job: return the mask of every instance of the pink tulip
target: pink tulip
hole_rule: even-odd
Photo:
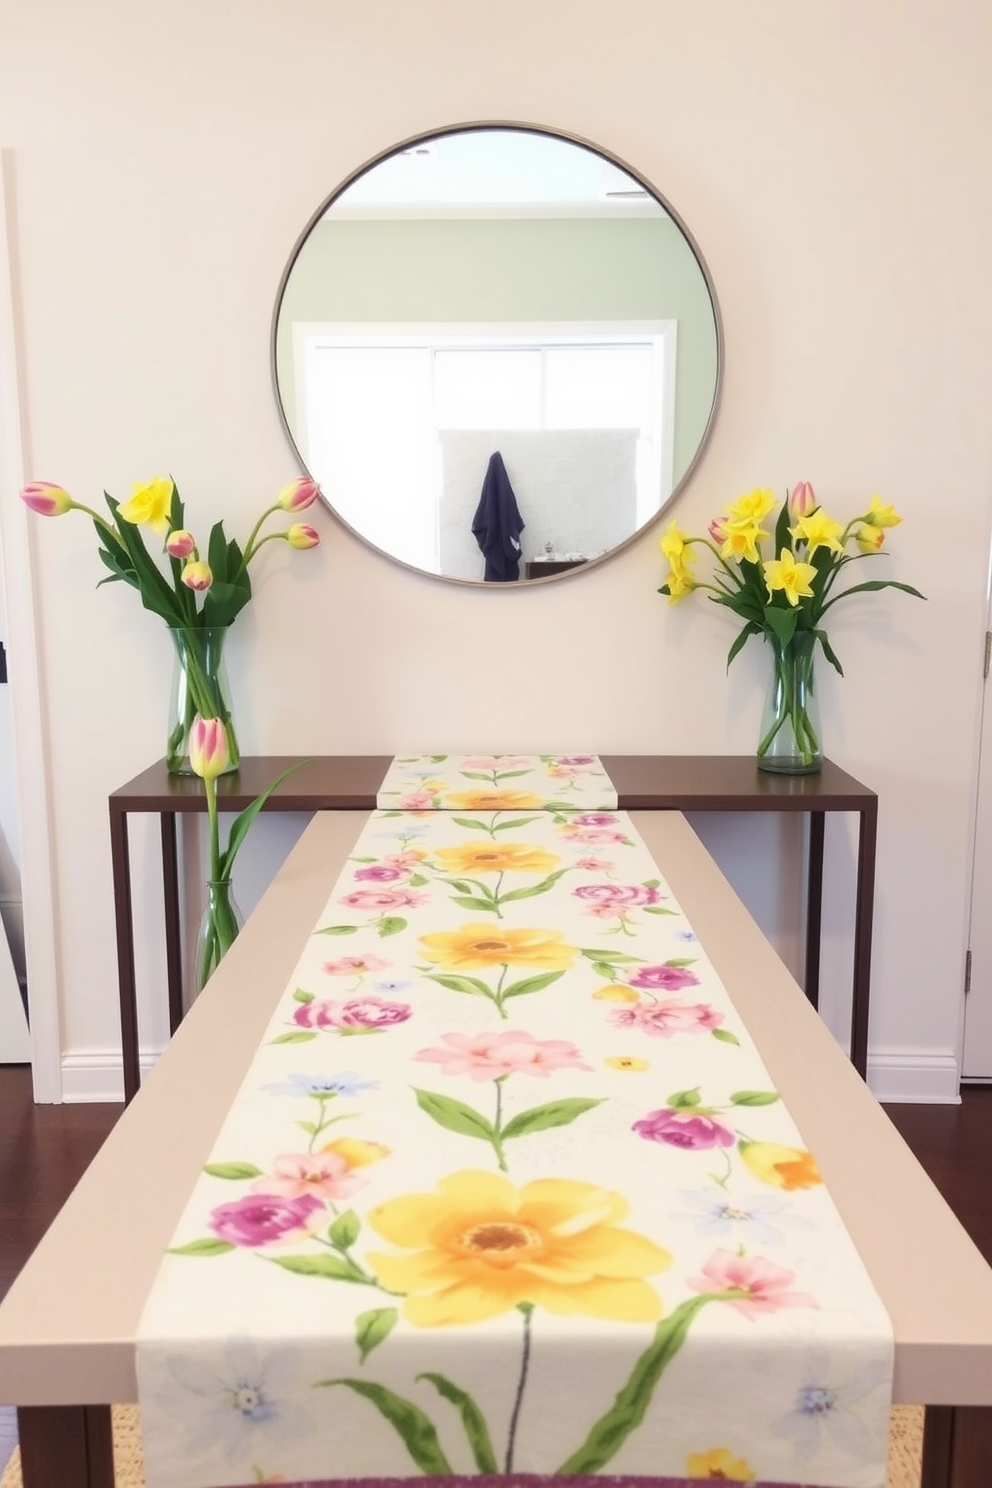
[[[64,514],[70,510],[74,504],[67,491],[55,484],[44,481],[35,481],[24,487],[20,493],[21,498],[32,511],[43,516],[56,516]]]
[[[195,591],[200,592],[208,590],[214,581],[212,571],[207,563],[200,561],[194,561],[186,565],[181,576],[182,582],[189,588]]]
[[[315,547],[320,544],[320,536],[314,528],[306,524],[296,522],[286,531],[286,539],[293,548],[300,549],[307,549]]]
[[[309,478],[298,478],[284,487],[280,492],[276,502],[282,510],[289,512],[297,512],[309,507],[319,495],[319,486]]]
[[[223,722],[217,718],[204,719],[198,714],[194,719],[190,732],[189,743],[189,754],[190,766],[197,775],[204,779],[214,779],[228,768],[230,760],[227,732]]]
[[[817,500],[812,486],[807,480],[796,484],[789,498],[789,512],[794,522],[809,514],[817,507]]]
[[[709,524],[708,529],[708,534],[714,543],[721,544],[725,541],[726,534],[722,519],[718,518],[714,518]]]
[[[166,543],[166,550],[170,556],[178,559],[187,557],[194,551],[196,546],[194,538],[189,531],[182,529],[176,529],[171,532]]]

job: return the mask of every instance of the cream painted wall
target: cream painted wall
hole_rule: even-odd
[[[277,418],[268,369],[269,316],[283,264],[314,203],[352,169],[395,141],[437,126],[490,118],[554,125],[603,145],[655,181],[695,234],[721,299],[727,351],[723,401],[706,455],[675,509],[681,524],[698,532],[723,502],[748,488],[809,478],[838,515],[852,515],[875,490],[904,513],[885,570],[926,590],[927,606],[893,593],[838,607],[831,635],[848,675],[822,679],[828,754],[877,790],[881,800],[872,1029],[875,1088],[951,1094],[958,1046],[989,532],[992,197],[987,192],[992,11],[964,0],[889,6],[854,0],[694,4],[694,0],[419,0],[179,0],[160,10],[123,0],[0,0],[0,143],[12,151],[15,304],[21,340],[28,473],[63,482],[83,500],[171,470],[200,531],[221,514],[240,533],[294,470]],[[672,610],[654,593],[663,576],[654,534],[577,580],[517,594],[447,587],[390,567],[322,514],[323,546],[310,556],[265,550],[252,603],[232,634],[231,661],[246,752],[595,748],[603,752],[751,752],[763,689],[763,656],[751,646],[724,677],[731,628],[704,602]],[[160,754],[170,649],[160,621],[139,611],[131,591],[100,589],[93,537],[81,518],[33,528],[53,816],[58,970],[67,1093],[105,1091],[118,1031],[106,795]],[[705,831],[786,955],[794,956],[795,846],[771,822],[715,819]],[[155,829],[148,822],[133,842],[145,1044],[165,1036]],[[849,964],[850,836],[831,825],[826,924],[826,1016],[840,1029]],[[294,822],[262,822],[244,863],[245,902],[286,848]],[[498,635],[499,651],[480,663],[482,639]]]

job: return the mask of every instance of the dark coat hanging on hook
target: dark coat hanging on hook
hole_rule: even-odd
[[[497,451],[491,455],[484,480],[480,499],[472,524],[472,531],[485,558],[484,580],[489,581],[514,581],[519,579],[519,564],[521,553],[520,535],[525,528],[501,454]]]

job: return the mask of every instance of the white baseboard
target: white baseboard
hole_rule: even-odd
[[[935,1054],[918,1051],[887,1052],[869,1054],[866,1083],[880,1103],[960,1104],[960,1077],[958,1061],[950,1054]]]
[[[61,1060],[62,1082],[62,1099],[64,1103],[122,1103],[124,1098],[122,1059],[119,1050],[87,1050],[64,1053]],[[142,1078],[152,1069],[162,1050],[141,1050],[139,1056],[139,1065]]]

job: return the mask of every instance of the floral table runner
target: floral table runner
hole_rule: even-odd
[[[307,943],[177,1228],[141,1319],[137,1359],[148,1488],[426,1478],[523,1481],[563,1474],[661,1486],[703,1480],[877,1488],[884,1483],[892,1366],[891,1326],[817,1169],[713,967],[627,815],[611,810],[488,810],[373,812]]]
[[[532,810],[536,809],[585,810],[616,810],[618,795],[598,756],[591,754],[553,755],[436,755],[394,757],[376,797],[378,807],[411,810]]]

